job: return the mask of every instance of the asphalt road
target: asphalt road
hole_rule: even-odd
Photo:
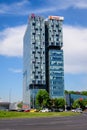
[[[64,117],[60,117],[46,118],[39,118],[27,119],[29,118],[25,119],[1,119],[0,122],[0,130],[87,130],[87,113],[83,113],[85,114],[81,114],[80,116]]]

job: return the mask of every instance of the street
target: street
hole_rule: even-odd
[[[86,130],[87,128],[87,113],[84,113],[78,116],[66,117],[61,117],[45,118],[34,118],[30,119],[30,118],[25,119],[21,118],[23,119],[0,119],[0,130]]]

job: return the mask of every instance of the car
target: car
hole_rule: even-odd
[[[35,109],[31,109],[30,112],[37,112],[37,110]]]
[[[17,112],[24,112],[24,110],[22,109],[18,109]]]
[[[24,112],[30,112],[30,110],[26,109],[28,110],[24,110]]]
[[[43,108],[45,109],[40,110],[40,112],[51,112],[51,110],[47,108]]]
[[[63,112],[63,109],[61,108],[52,108],[52,112]]]
[[[63,109],[61,108],[58,109],[59,112],[63,112]]]
[[[70,110],[73,112],[77,112],[82,113],[82,109],[81,108],[78,108]]]
[[[82,109],[81,108],[77,108],[76,111],[77,112],[82,113]]]
[[[75,109],[70,110],[73,112],[75,112]]]

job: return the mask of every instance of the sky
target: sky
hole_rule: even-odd
[[[63,46],[64,54],[64,75],[65,89],[71,91],[69,90],[78,91],[87,91],[87,0],[0,0],[0,100],[3,101],[9,101],[13,102],[18,101],[22,101],[23,89],[23,39],[29,19],[28,18],[31,13],[42,16],[46,18],[51,15],[58,16],[62,16],[64,17],[63,28],[63,40],[64,48]]]

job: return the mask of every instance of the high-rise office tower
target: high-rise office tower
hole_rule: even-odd
[[[35,107],[35,97],[39,89],[46,89],[49,93],[50,97],[53,98],[64,97],[64,72],[63,53],[62,47],[63,45],[63,41],[62,34],[63,36],[62,29],[62,25],[63,17],[54,16],[50,16],[47,20],[44,20],[44,18],[40,16],[35,16],[33,13],[29,18],[29,22],[27,28],[24,38],[23,55],[23,101],[25,105],[29,105],[29,108]]]
[[[46,83],[45,60],[45,22],[43,17],[35,16],[33,13],[29,18],[29,22],[27,28],[24,38],[23,55],[23,60],[24,58],[23,62],[24,66],[23,71],[23,101],[25,104],[29,104],[30,109],[32,107],[36,107],[34,106],[35,102],[35,96],[39,88],[40,89],[46,89]]]
[[[46,29],[45,35],[47,44],[46,48],[47,52],[47,66],[46,64],[47,72],[47,78],[46,76],[48,88],[49,94],[51,98],[56,98],[60,97],[58,98],[64,97],[64,68],[63,51],[62,49],[63,45],[63,38],[62,23],[64,18],[63,17],[55,16],[49,16],[48,20],[46,21],[46,25],[45,29]]]

